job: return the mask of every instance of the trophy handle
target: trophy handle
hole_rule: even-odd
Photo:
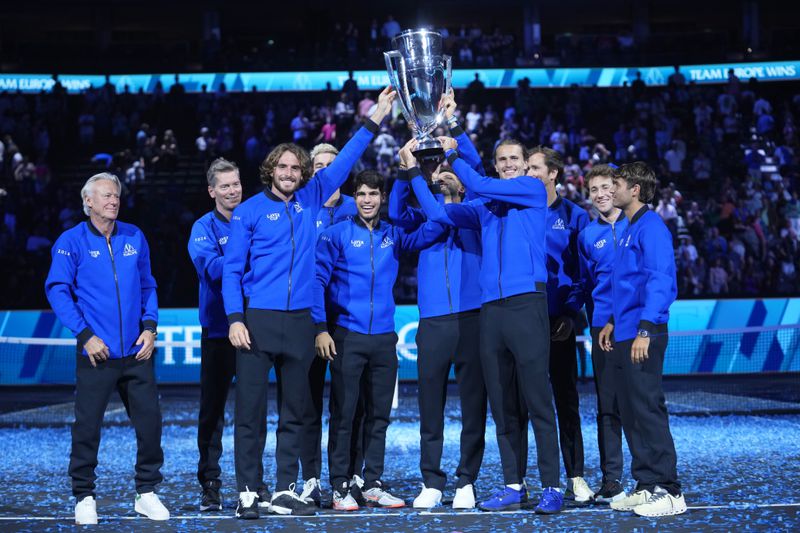
[[[401,109],[408,125],[416,132],[418,128],[411,112],[412,108],[410,100],[410,94],[407,87],[405,72],[406,72],[405,63],[403,58],[399,51],[394,50],[392,51],[384,52],[385,63],[390,82],[396,91],[398,99],[401,105]],[[399,71],[399,76],[397,71],[394,67],[393,60],[397,60]]]
[[[449,94],[452,89],[452,57],[449,55],[443,55],[442,57],[445,64],[444,66],[445,70],[445,89],[444,94]],[[444,116],[444,110],[440,109],[437,115],[437,123],[442,125],[445,121]]]

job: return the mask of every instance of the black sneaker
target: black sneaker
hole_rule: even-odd
[[[321,507],[321,500],[322,498],[319,479],[315,478],[312,478],[304,482],[303,490],[300,496],[302,499],[308,503],[313,503],[317,508]]]
[[[265,509],[269,511],[270,508],[271,494],[267,486],[262,486],[256,490],[258,507]]]
[[[276,514],[285,515],[308,516],[316,514],[316,507],[313,502],[309,503],[304,500],[294,491],[295,485],[291,483],[289,490],[272,493],[270,512]]]
[[[609,504],[625,497],[625,493],[623,487],[618,480],[604,482],[600,490],[594,495],[594,502],[597,504]]]
[[[217,480],[209,480],[204,483],[202,489],[202,495],[200,507],[200,512],[213,511],[222,511],[222,502],[220,494],[220,482]]]
[[[236,510],[236,517],[240,519],[246,519],[250,520],[259,518],[258,501],[258,497],[256,493],[248,490],[247,491],[239,493],[239,498]]]

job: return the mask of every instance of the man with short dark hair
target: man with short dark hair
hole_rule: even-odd
[[[115,174],[101,173],[89,178],[81,191],[84,211],[90,219],[64,232],[52,247],[52,263],[45,284],[46,295],[57,317],[77,338],[75,413],[69,467],[73,494],[76,498],[75,519],[77,524],[96,524],[95,471],[103,418],[111,395],[116,390],[125,406],[136,434],[137,450],[135,511],[153,520],[168,520],[169,513],[153,490],[162,480],[161,415],[152,357],[155,345],[158,311],[156,283],[151,273],[148,243],[138,227],[117,221],[120,203],[121,184]]]
[[[193,225],[188,244],[188,251],[197,272],[199,281],[199,312],[202,329],[201,343],[200,398],[197,441],[199,452],[198,470],[197,474],[202,490],[201,511],[222,511],[220,472],[219,460],[222,454],[222,434],[224,426],[224,412],[229,389],[235,373],[236,351],[228,338],[228,326],[222,298],[222,275],[225,251],[230,233],[230,217],[242,198],[242,187],[238,168],[235,163],[219,158],[210,163],[207,173],[208,194],[215,202],[215,208],[198,219]],[[265,487],[259,486],[256,491],[260,493],[259,504],[267,505],[269,500]],[[263,422],[262,439],[266,433],[266,421]]]
[[[608,363],[613,367],[613,382],[620,409],[622,424],[632,456],[631,474],[638,484],[632,494],[611,503],[611,508],[620,511],[632,511],[638,515],[650,517],[680,514],[687,510],[677,473],[677,458],[669,424],[662,384],[663,361],[668,341],[669,308],[677,294],[676,272],[671,234],[659,216],[648,207],[656,188],[655,174],[643,161],[621,165],[613,187],[614,206],[623,210],[630,226],[618,237],[612,280],[612,315],[598,336],[598,343],[610,357]]]
[[[361,394],[365,394],[364,451],[365,462],[363,496],[368,505],[387,508],[404,507],[403,500],[390,494],[382,482],[386,435],[397,374],[396,335],[394,328],[395,305],[393,295],[401,251],[419,250],[429,245],[443,233],[443,226],[429,221],[410,233],[379,220],[384,180],[375,170],[364,170],[354,179],[354,193],[359,216],[329,227],[320,237],[317,246],[317,266],[313,313],[317,328],[316,355],[331,361],[331,387],[328,456],[334,510],[355,511],[360,507],[351,492],[349,475],[354,414]],[[366,383],[366,390],[361,390],[362,378]]]
[[[280,144],[267,156],[261,168],[265,191],[241,203],[233,213],[223,273],[223,297],[229,324],[229,339],[239,350],[237,357],[235,460],[239,498],[236,517],[255,520],[259,515],[254,488],[259,485],[258,468],[263,451],[259,436],[260,424],[266,413],[265,399],[270,368],[276,367],[279,404],[278,436],[276,453],[277,473],[276,489],[271,498],[271,511],[278,514],[312,514],[316,511],[294,491],[298,470],[298,460],[304,432],[303,416],[309,396],[308,373],[314,354],[314,327],[311,314],[315,262],[316,218],[324,202],[339,188],[378,130],[379,124],[389,113],[396,93],[388,86],[381,94],[374,114],[346,145],[330,166],[319,171],[304,184],[311,171],[309,153],[295,144]]]
[[[577,244],[578,234],[590,221],[584,209],[558,194],[556,186],[563,176],[564,163],[561,154],[550,148],[538,146],[530,150],[528,160],[529,174],[543,182],[547,192],[546,246],[548,278],[547,283],[547,296],[550,325],[550,356],[549,372],[555,403],[558,422],[560,446],[568,482],[566,497],[574,499],[576,503],[588,504],[594,495],[584,479],[584,456],[577,386],[577,355],[575,321],[583,306],[583,296],[580,281],[580,268]],[[523,438],[523,447],[527,442],[527,438]],[[527,429],[522,433],[527,436]]]
[[[601,471],[603,476],[600,490],[594,496],[594,502],[607,504],[625,497],[621,483],[623,466],[622,443],[622,430],[618,405],[612,379],[613,366],[609,363],[612,355],[602,351],[598,341],[598,334],[612,314],[612,295],[611,282],[617,238],[627,228],[628,222],[622,210],[614,206],[611,192],[616,171],[615,165],[594,165],[585,177],[591,203],[598,212],[598,217],[581,231],[577,238],[581,267],[581,281],[586,299],[586,307],[589,318],[592,341],[592,365],[597,397],[597,429]]]

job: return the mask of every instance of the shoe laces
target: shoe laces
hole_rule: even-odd
[[[559,493],[555,490],[551,488],[546,488],[543,492],[541,498],[541,504],[557,503],[559,499],[558,497]]]
[[[295,491],[296,483],[291,483],[286,491],[281,491],[273,495],[273,497],[285,494],[294,499],[305,504],[305,500],[299,495]]]
[[[351,483],[351,487],[354,483],[359,489],[363,488],[365,482],[360,476],[356,475],[354,475]]]
[[[647,501],[647,503],[655,503],[659,501],[668,497],[670,492],[662,489],[660,490],[656,489],[651,495]]]
[[[319,481],[315,478],[310,478],[309,480],[305,481],[303,489],[300,497],[304,499],[305,498],[310,496],[313,492],[315,488],[319,488]]]

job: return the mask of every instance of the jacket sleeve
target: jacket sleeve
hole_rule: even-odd
[[[407,170],[400,170],[398,173],[398,178],[395,182],[389,195],[388,210],[389,217],[392,223],[405,230],[412,230],[416,228],[421,224],[425,222],[425,215],[421,210],[415,209],[408,205],[408,200],[410,189],[410,184]]]
[[[416,167],[410,171],[414,176],[411,183],[415,194],[428,220],[452,226],[476,230],[480,230],[480,220],[479,209],[483,208],[480,200],[457,204],[440,204],[433,195]]]
[[[158,312],[157,283],[151,272],[150,254],[149,245],[144,235],[140,230],[141,244],[141,252],[138,256],[138,268],[140,277],[142,302],[142,318],[141,320],[143,328],[156,328],[158,321]]]
[[[457,152],[450,150],[447,154],[447,158],[459,178],[467,189],[478,196],[529,207],[547,207],[547,193],[545,187],[538,179],[528,176],[522,176],[512,179],[500,179],[487,177],[478,173],[459,157]]]
[[[429,221],[421,225],[415,230],[411,232],[406,232],[400,228],[396,228],[399,234],[402,251],[415,251],[427,248],[436,242],[445,232],[447,227],[439,222]]]
[[[48,275],[45,282],[45,290],[47,298],[54,312],[61,323],[71,331],[82,345],[94,335],[94,333],[74,299],[74,292],[78,264],[77,249],[67,236],[63,235],[56,242],[51,250],[52,261]]]
[[[226,248],[222,279],[222,292],[225,311],[230,324],[244,321],[244,305],[242,289],[242,283],[252,238],[252,230],[247,212],[236,207],[231,220],[231,231]]]
[[[573,273],[572,285],[565,301],[565,307],[569,313],[573,316],[577,315],[586,302],[585,285],[581,269],[580,246],[580,235],[584,228],[588,225],[589,221],[588,215],[584,209],[577,206],[573,210],[572,214],[575,231],[575,236],[571,244],[575,248],[572,250],[575,263]]]
[[[467,133],[463,129],[459,124],[450,130],[451,136],[458,142],[458,153],[470,167],[480,174],[485,175],[485,170],[483,166],[481,158],[478,152]]]
[[[652,217],[639,233],[640,244],[642,251],[642,269],[647,278],[643,286],[645,293],[643,300],[644,304],[640,318],[639,328],[649,330],[654,324],[663,323],[662,317],[668,314],[669,308],[676,298],[677,294],[676,268],[671,234],[660,218],[656,219]]]
[[[592,293],[595,285],[594,274],[589,253],[585,242],[587,237],[585,232],[581,231],[578,235],[577,243],[579,268],[579,284],[583,300],[586,306],[587,315],[590,325],[592,320],[594,303],[592,297]]]
[[[222,277],[224,261],[224,257],[220,252],[219,247],[215,241],[215,237],[208,226],[203,223],[205,217],[194,222],[188,244],[188,252],[197,272],[199,278],[205,278],[214,281],[219,281]]]
[[[317,329],[317,333],[326,332],[327,328],[326,301],[326,291],[331,278],[332,273],[340,254],[340,249],[335,241],[336,237],[330,228],[321,234],[317,242],[316,249],[316,267],[313,291],[312,317]]]
[[[379,126],[369,119],[366,119],[364,124],[345,145],[329,166],[318,171],[305,187],[314,189],[318,200],[318,205],[322,205],[334,192],[342,186],[347,179],[353,166],[361,157],[366,149],[372,141],[375,134],[379,131]]]

